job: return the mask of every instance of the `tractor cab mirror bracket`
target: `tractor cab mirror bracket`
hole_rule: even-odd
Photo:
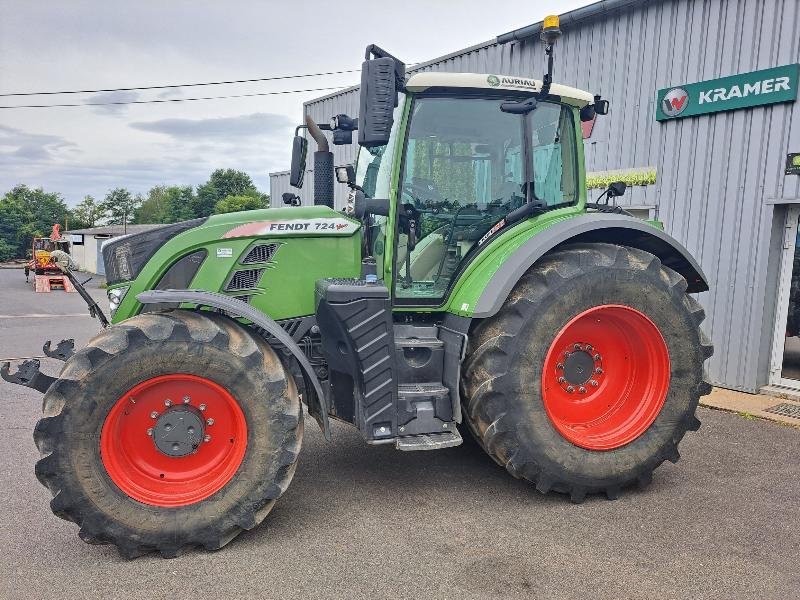
[[[352,144],[352,133],[358,129],[358,118],[352,118],[345,114],[340,114],[331,118],[329,127],[333,134],[333,141],[334,145],[347,145]]]

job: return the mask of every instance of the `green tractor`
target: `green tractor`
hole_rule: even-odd
[[[608,112],[608,102],[581,90],[552,83],[553,43],[561,31],[551,18],[542,32],[549,65],[543,80],[490,75],[423,72],[406,77],[404,64],[376,46],[368,46],[362,69],[359,119],[339,115],[328,124],[305,123],[316,143],[314,180],[315,206],[258,210],[201,218],[110,241],[103,248],[112,322],[76,353],[67,340],[47,352],[66,361],[58,378],[48,377],[33,363],[6,378],[44,391],[43,417],[36,426],[37,478],[53,492],[53,513],[80,525],[80,537],[90,543],[112,543],[129,558],[155,550],[169,558],[190,547],[220,548],[242,531],[258,526],[291,482],[303,439],[304,405],[329,440],[331,419],[355,426],[368,444],[390,444],[403,451],[436,450],[459,445],[467,430],[494,461],[541,492],[566,493],[575,503],[596,492],[614,498],[624,487],[647,484],[662,461],[678,461],[678,442],[700,424],[695,415],[700,396],[709,393],[702,366],[713,350],[699,328],[705,312],[689,294],[709,289],[697,261],[657,224],[636,219],[608,200],[624,192],[624,183],[610,186],[601,202],[587,202],[581,123]],[[356,165],[334,168],[325,130],[332,131],[334,143],[349,143],[356,131],[360,147]],[[305,138],[296,135],[292,159],[292,183],[301,187],[307,150]],[[334,175],[350,194],[346,210],[333,210]]]

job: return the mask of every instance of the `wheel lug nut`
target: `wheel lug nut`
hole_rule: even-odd
[[[581,386],[578,391],[582,394],[585,394],[586,392],[587,391],[585,387]]]
[[[576,350],[581,350],[582,348],[580,344],[576,343],[573,347]]]
[[[599,353],[594,355],[594,360],[598,360],[597,361],[601,360],[601,356]]]
[[[206,420],[206,424],[210,426],[214,424],[214,420],[213,418],[209,418]]]
[[[152,436],[153,434],[153,428],[148,428],[146,432],[148,436]]]
[[[566,381],[564,377],[559,377],[558,379],[558,383],[564,383]]]
[[[202,403],[198,407],[200,411],[204,411],[207,407],[206,408],[206,404]]]
[[[598,387],[599,383],[595,380],[591,380],[590,383],[590,385],[594,387]]]
[[[598,367],[598,368],[595,369],[595,373],[597,374],[601,374],[603,373],[603,369]]]
[[[189,404],[190,402],[190,397],[188,396],[184,396],[182,400],[184,404]]]
[[[562,363],[558,363],[556,367],[557,367],[558,370],[562,370],[564,369],[564,365]]]
[[[593,350],[593,346],[591,345],[587,345],[586,347],[586,351],[589,352],[591,352]]]
[[[567,392],[569,393],[573,393],[574,391],[574,387],[572,386],[568,386],[566,389]]]
[[[154,419],[158,418],[159,414],[157,411],[153,411],[150,413],[150,417],[153,419]]]
[[[171,399],[167,399],[164,401],[164,405],[167,407],[168,407],[172,406],[172,402]]]
[[[204,437],[204,442],[210,442],[211,440],[211,436],[207,434]]]

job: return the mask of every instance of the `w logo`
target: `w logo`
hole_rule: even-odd
[[[672,88],[667,92],[662,100],[662,112],[669,117],[674,117],[682,113],[688,107],[688,93],[682,88]]]

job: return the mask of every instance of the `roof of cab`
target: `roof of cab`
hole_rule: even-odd
[[[406,89],[413,92],[419,92],[434,87],[456,87],[486,89],[504,89],[520,91],[540,92],[542,87],[542,81],[538,80],[513,76],[502,75],[467,73],[427,72],[412,74],[406,82]],[[582,107],[594,101],[593,95],[588,92],[568,86],[553,83],[550,88],[550,94],[559,96],[567,103]]]

